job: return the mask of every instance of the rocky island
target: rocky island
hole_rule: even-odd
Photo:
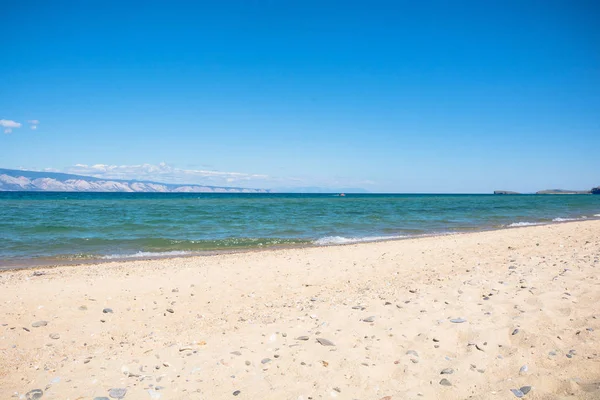
[[[553,189],[542,190],[534,193],[537,194],[593,194],[600,194],[600,186],[590,189],[592,190],[585,190],[581,191],[575,190]],[[501,190],[495,190],[493,193],[496,195],[509,195],[522,194],[520,193],[511,191]]]

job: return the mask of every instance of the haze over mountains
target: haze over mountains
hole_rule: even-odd
[[[193,184],[171,184],[148,181],[127,180],[95,178],[96,177],[60,173],[5,169],[0,169],[0,191],[54,191],[77,192],[136,192],[209,193],[270,193],[269,189],[259,189],[232,187],[209,186]]]

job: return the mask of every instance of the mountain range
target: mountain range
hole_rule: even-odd
[[[151,192],[180,193],[184,192],[195,193],[270,193],[269,189],[258,189],[231,187],[208,186],[193,184],[171,184],[148,181],[108,179],[61,173],[6,169],[0,168],[0,191],[42,191],[77,192]]]

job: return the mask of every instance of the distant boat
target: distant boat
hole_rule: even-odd
[[[339,195],[340,197],[344,197],[347,196],[343,193],[340,193]]]

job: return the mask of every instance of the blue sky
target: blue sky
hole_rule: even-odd
[[[234,1],[209,2],[23,1],[4,4],[0,35],[0,125],[9,132],[0,135],[0,167],[56,170],[110,177],[151,178],[155,180],[270,188],[313,186],[328,187],[361,187],[373,192],[488,192],[495,189],[530,191],[549,188],[589,188],[600,184],[600,7],[596,1],[489,1],[428,2],[378,1]]]

